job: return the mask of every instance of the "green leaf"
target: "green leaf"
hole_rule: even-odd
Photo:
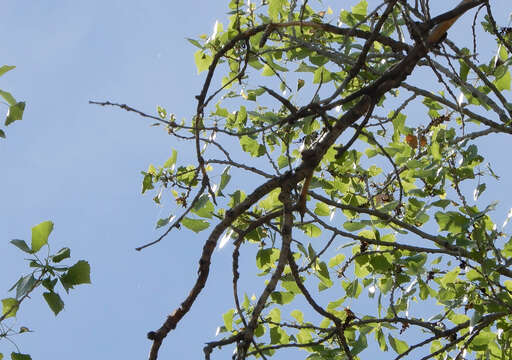
[[[197,73],[199,74],[204,71],[208,69],[213,59],[211,56],[204,53],[203,50],[197,50],[197,51],[194,55],[195,65],[196,63]]]
[[[331,212],[329,208],[329,206],[324,203],[320,202],[319,201],[316,205],[314,212],[316,215],[321,216],[329,216]]]
[[[0,76],[4,75],[4,74],[13,69],[17,67],[16,66],[12,66],[4,65],[0,67]]]
[[[474,350],[483,350],[487,348],[495,339],[496,338],[496,334],[490,331],[482,331],[473,339],[470,345],[470,348]]]
[[[342,283],[346,293],[346,296],[353,298],[357,298],[360,294],[362,290],[362,288],[359,284],[359,280],[357,279],[351,282],[344,282]]]
[[[383,331],[382,331],[381,327],[378,327],[378,329],[375,334],[375,336],[379,344],[381,351],[387,351],[388,349]]]
[[[384,255],[375,255],[377,256],[372,256],[370,259],[370,263],[376,271],[380,273],[384,273],[392,268],[391,264]]]
[[[366,227],[366,224],[358,222],[345,222],[343,225],[344,228],[348,231],[355,231],[360,230]]]
[[[291,160],[292,163],[295,159],[296,158],[291,157],[290,160],[287,156],[281,155],[280,155],[277,162],[279,169],[281,169],[289,165]]]
[[[364,334],[360,334],[360,335],[357,340],[353,346],[351,350],[352,355],[355,356],[361,352],[368,347],[368,345],[366,337]]]
[[[363,17],[364,17],[368,14],[367,13],[368,4],[366,0],[362,0],[355,6],[351,7],[352,13],[355,15],[359,15]]]
[[[388,340],[390,344],[394,351],[398,354],[400,354],[408,350],[409,348],[408,344],[405,342],[398,339],[393,338],[391,335],[388,335]]]
[[[269,4],[268,11],[270,17],[273,22],[275,22],[279,21],[279,12],[284,11],[283,7],[286,3],[286,0],[269,0]]]
[[[240,144],[243,150],[244,151],[249,153],[254,157],[259,157],[265,154],[265,150],[264,146],[260,144],[257,140],[253,139],[248,136],[244,135],[245,136],[242,136],[240,140]]]
[[[11,360],[32,360],[31,356],[28,354],[24,354],[12,352],[11,355]]]
[[[256,256],[256,264],[259,269],[264,270],[265,270],[271,267],[279,257],[280,253],[278,249],[272,248],[265,248],[267,249],[263,249],[259,250]]]
[[[176,217],[173,215],[168,216],[170,217],[160,219],[158,220],[156,225],[156,229],[158,229],[167,225]]]
[[[25,107],[25,102],[18,102],[13,105],[10,106],[7,115],[5,122],[6,127],[7,126],[16,121],[22,119]]]
[[[301,226],[300,225],[301,230],[308,236],[313,238],[318,237],[320,236],[322,232],[320,228],[317,226],[313,224],[306,224]]]
[[[453,284],[455,281],[460,272],[460,268],[458,267],[457,267],[452,270],[444,275],[440,280],[440,284],[441,283],[443,287],[445,287],[449,284]]]
[[[467,230],[467,228],[469,225],[469,219],[468,219],[459,213],[455,212],[438,212],[434,215],[441,231],[448,231],[454,234],[459,234]]]
[[[285,331],[280,327],[271,327],[270,330],[270,334],[271,344],[285,344],[289,343],[289,338]]]
[[[198,233],[208,228],[210,224],[207,221],[198,219],[194,219],[186,217],[185,217],[181,222],[184,226],[193,231],[197,233]]]
[[[299,324],[302,324],[303,322],[304,317],[302,312],[298,310],[294,310],[291,312],[291,316],[296,319]]]
[[[474,200],[476,201],[480,196],[486,189],[486,185],[487,184],[484,183],[480,184],[475,188],[473,196]]]
[[[228,331],[232,331],[233,329],[233,319],[235,311],[234,309],[230,309],[225,313],[223,314],[223,318],[224,324],[226,328]]]
[[[37,281],[36,280],[33,275],[34,274],[28,274],[30,275],[23,276],[17,284],[16,291],[16,298],[19,299],[29,293],[34,287]]]
[[[90,278],[90,266],[88,262],[83,260],[81,260],[69,268],[67,272],[61,277],[61,281],[63,285],[66,289],[72,288],[75,285],[91,283]]]
[[[312,338],[310,329],[301,329],[297,334],[297,339],[300,344],[303,344],[311,342]]]
[[[12,244],[21,250],[27,253],[32,253],[32,251],[29,247],[27,243],[24,240],[14,239],[12,241],[11,239],[11,244]]]
[[[283,305],[285,305],[289,303],[294,299],[295,295],[294,293],[286,292],[280,292],[276,291],[271,294],[271,299],[278,304]]]
[[[153,175],[152,175],[149,173],[144,173],[143,171],[144,177],[142,185],[142,194],[144,194],[146,190],[154,189],[153,182]]]
[[[431,205],[433,206],[440,207],[444,209],[452,202],[449,200],[443,199],[445,200],[438,200],[432,203]]]
[[[177,151],[173,149],[171,157],[170,156],[164,164],[163,167],[165,168],[174,169],[174,165],[176,164],[177,159],[177,155],[178,155]]]
[[[467,79],[469,72],[470,69],[468,65],[462,60],[460,60],[459,63],[460,63],[460,67],[459,74],[461,78],[463,81],[467,81]]]
[[[264,335],[266,331],[266,327],[262,324],[258,324],[257,328],[254,330],[254,334],[256,337],[260,337]]]
[[[47,289],[51,291],[53,291],[58,280],[59,279],[55,278],[53,280],[49,277],[42,281],[42,285]]]
[[[321,66],[314,72],[314,76],[313,83],[315,84],[322,83],[324,84],[332,80],[331,74],[325,67]]]
[[[510,90],[511,86],[511,76],[510,71],[508,71],[500,78],[495,80],[494,83],[496,87],[499,91],[508,90]]]
[[[55,316],[64,308],[64,304],[62,300],[58,294],[54,292],[46,292],[42,294],[44,295],[43,296],[51,310],[54,312]]]
[[[267,77],[276,75],[275,74],[275,72],[272,68],[272,67],[267,64],[265,64],[263,68],[263,70],[261,74],[263,76],[267,76]]]
[[[314,72],[318,69],[316,67],[308,65],[304,62],[301,62],[298,67],[295,71],[296,72]]]
[[[52,231],[54,226],[53,222],[49,221],[45,221],[37,225],[32,228],[32,237],[31,248],[34,253],[38,252],[41,248],[43,246],[47,244],[49,235]]]
[[[17,103],[14,97],[8,92],[1,90],[0,91],[0,96],[11,106]]]
[[[202,49],[203,47],[197,40],[189,38],[186,38],[190,43],[199,48]]]
[[[279,308],[275,308],[271,310],[269,314],[270,320],[276,323],[279,323],[281,320],[281,313]]]
[[[268,211],[272,210],[278,207],[282,206],[282,204],[279,200],[280,189],[276,189],[271,192],[262,200],[258,203],[259,206]]]
[[[2,299],[2,315],[9,314],[4,318],[15,317],[19,307],[19,305],[18,301],[14,298],[4,298],[6,299]]]
[[[331,268],[340,264],[344,261],[345,257],[345,255],[341,253],[331,258],[328,264],[329,267]]]
[[[53,262],[58,263],[63,260],[70,257],[70,250],[68,247],[64,247],[51,257]]]
[[[221,175],[221,180],[219,186],[219,194],[220,194],[222,190],[226,187],[230,180],[231,179],[231,175],[229,175],[229,172],[231,168],[231,166],[227,166],[223,171]]]
[[[0,130],[0,137],[5,139],[6,137],[5,133],[1,128]]]
[[[214,206],[212,202],[209,200],[209,196],[205,194],[199,199],[202,201],[198,201],[194,206],[192,210],[193,213],[200,217],[207,218],[212,218],[214,210]]]
[[[330,278],[329,272],[327,266],[325,262],[321,262],[317,265],[316,270],[317,270],[316,274],[318,278],[319,278],[321,282],[319,285],[319,290],[321,291],[326,289],[332,287],[333,283],[331,279]]]

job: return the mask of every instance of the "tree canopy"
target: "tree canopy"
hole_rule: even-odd
[[[197,97],[196,116],[181,121],[172,111],[158,106],[158,117],[126,105],[108,102],[91,103],[116,106],[156,121],[176,140],[173,154],[162,166],[151,166],[143,174],[142,192],[155,191],[154,201],[158,203],[163,191],[171,191],[177,205],[174,213],[158,221],[157,226],[166,229],[160,238],[137,249],[155,246],[171,232],[192,230],[204,241],[196,280],[180,305],[148,336],[152,343],[150,359],[156,359],[162,342],[185,318],[207,282],[214,248],[233,242],[233,306],[223,316],[218,339],[208,342],[204,349],[206,360],[220,347],[232,346],[236,360],[252,357],[267,359],[289,348],[299,348],[307,359],[359,359],[373,346],[395,353],[394,358],[449,359],[506,359],[511,357],[512,271],[512,239],[503,231],[506,223],[498,224],[490,217],[497,204],[482,201],[487,180],[498,177],[478,149],[479,139],[500,133],[511,134],[512,106],[503,93],[510,88],[511,29],[495,24],[492,1],[467,0],[435,14],[428,1],[387,0],[371,6],[364,0],[348,10],[332,10],[337,4],[293,0],[237,1],[229,1],[229,24],[216,23],[213,34],[188,40],[198,48],[194,56],[198,72],[206,77]],[[254,295],[242,291],[244,275],[239,259],[242,253],[254,254],[263,289]],[[450,40],[447,31],[465,14],[473,17],[473,24],[459,30],[468,33],[468,44],[462,45]],[[498,52],[490,56],[478,54],[482,41],[494,41]],[[181,161],[179,153],[194,150],[197,160],[190,164]],[[412,116],[410,109],[423,109]]]

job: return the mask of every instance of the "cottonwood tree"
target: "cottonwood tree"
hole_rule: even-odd
[[[210,359],[218,348],[232,346],[235,359],[279,357],[284,349],[299,348],[306,359],[361,359],[374,351],[389,351],[390,358],[439,359],[511,359],[512,269],[512,241],[490,217],[495,204],[481,199],[487,182],[496,176],[479,151],[475,141],[500,133],[511,134],[512,105],[507,99],[510,82],[511,29],[497,24],[493,12],[493,1],[465,0],[458,5],[420,0],[387,0],[369,5],[364,0],[347,10],[332,9],[340,3],[288,0],[229,1],[229,24],[216,23],[214,34],[190,41],[199,48],[194,56],[198,71],[207,75],[197,97],[197,111],[193,119],[181,121],[159,106],[157,117],[126,105],[103,102],[97,104],[118,106],[164,124],[179,150],[194,149],[197,160],[193,165],[180,163],[176,149],[167,162],[144,172],[143,192],[155,188],[157,203],[164,191],[174,194],[176,215],[159,221],[158,226],[168,227],[161,237],[137,250],[156,244],[171,232],[193,230],[204,242],[197,279],[181,304],[164,321],[161,327],[147,334],[152,343],[149,359],[156,359],[163,340],[178,326],[208,283],[212,253],[221,241],[233,240],[233,308],[224,314],[219,336],[204,346],[205,359]],[[240,292],[243,282],[238,259],[241,253],[255,253],[264,290],[254,296]],[[451,41],[446,31],[453,26],[468,36],[465,45]],[[482,43],[492,43],[498,53],[480,54]]]

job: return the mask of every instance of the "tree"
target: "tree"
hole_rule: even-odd
[[[150,166],[144,175],[142,192],[158,188],[154,201],[158,203],[163,190],[170,188],[179,212],[159,221],[157,227],[168,227],[160,238],[137,249],[155,245],[171,232],[188,228],[205,238],[196,281],[188,295],[158,330],[147,333],[152,345],[149,359],[156,359],[163,340],[181,322],[207,283],[214,247],[233,239],[233,280],[234,308],[223,314],[222,339],[209,342],[204,349],[206,360],[217,347],[233,346],[236,359],[255,357],[268,358],[287,348],[303,349],[308,359],[362,359],[371,337],[382,351],[394,350],[397,359],[411,356],[415,358],[462,359],[468,354],[477,359],[507,359],[511,352],[510,318],[512,305],[512,240],[503,231],[504,226],[496,225],[490,214],[497,204],[483,201],[487,178],[497,177],[478,150],[477,139],[497,133],[511,134],[512,107],[502,92],[510,89],[511,29],[497,26],[491,2],[483,0],[466,0],[434,17],[427,1],[387,0],[370,10],[365,0],[335,16],[330,7],[291,0],[267,0],[259,4],[231,0],[228,28],[217,22],[213,35],[190,41],[199,48],[194,56],[199,73],[207,71],[203,87],[197,97],[197,112],[188,124],[160,106],[156,117],[128,106],[109,102],[91,103],[116,106],[164,124],[169,134],[182,142],[189,142],[197,157],[196,164],[179,164],[177,149],[161,167]],[[264,281],[263,290],[253,298],[239,294],[240,253],[255,250],[257,266]],[[446,37],[448,29],[466,12],[474,13],[473,48],[461,47]],[[498,44],[496,56],[479,60],[477,26]],[[406,108],[424,106],[423,117],[407,116]],[[349,308],[343,304],[349,298],[359,299],[365,306]],[[417,69],[429,69],[432,82]],[[418,302],[425,307],[411,309],[411,302]],[[434,92],[437,81],[442,89]]]

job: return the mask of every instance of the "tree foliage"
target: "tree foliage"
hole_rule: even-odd
[[[50,221],[45,221],[32,228],[31,244],[19,239],[13,239],[10,243],[30,257],[27,260],[31,269],[29,273],[20,277],[9,290],[14,292],[14,296],[2,299],[2,311],[0,317],[0,340],[7,340],[15,345],[17,351],[11,353],[11,360],[31,360],[31,355],[21,353],[14,340],[17,335],[32,332],[27,326],[14,327],[15,322],[9,324],[9,318],[15,318],[22,303],[33,295],[35,290],[39,287],[45,288],[42,296],[54,314],[58,315],[64,308],[64,303],[57,290],[59,281],[66,294],[77,285],[90,283],[90,266],[87,261],[81,260],[70,266],[62,262],[70,257],[72,251],[67,246],[51,255],[48,239],[55,225]],[[42,258],[40,251],[45,248],[49,249],[47,255]],[[0,360],[4,355],[0,353]]]
[[[5,120],[4,125],[7,126],[18,120],[22,119],[25,106],[25,102],[21,101],[16,101],[14,97],[8,92],[0,89],[0,96],[5,102],[8,108]],[[15,68],[15,66],[4,65],[0,67],[0,77],[9,71]],[[5,138],[6,136],[4,130],[0,129],[0,137]]]
[[[212,35],[188,40],[198,48],[194,56],[198,72],[205,75],[194,118],[182,121],[160,106],[156,117],[127,106],[105,102],[97,104],[118,106],[157,121],[179,142],[168,161],[143,173],[143,192],[156,190],[154,201],[158,203],[164,190],[173,193],[177,211],[156,224],[167,229],[159,239],[138,249],[155,244],[172,231],[194,230],[204,241],[197,279],[188,295],[158,329],[147,334],[152,343],[150,359],[156,359],[163,340],[181,322],[207,283],[212,253],[216,246],[233,240],[233,280],[234,306],[223,315],[222,339],[208,342],[204,350],[206,360],[219,347],[233,346],[236,359],[269,358],[293,347],[301,350],[307,359],[363,359],[369,345],[396,353],[394,358],[461,359],[468,355],[480,359],[504,359],[511,358],[512,240],[490,216],[496,205],[482,200],[488,181],[498,177],[478,149],[478,139],[498,133],[511,134],[512,105],[506,99],[504,90],[510,90],[511,30],[497,26],[489,0],[466,0],[435,15],[426,1],[387,0],[371,6],[363,0],[349,10],[333,10],[324,2],[285,0],[247,1],[231,0],[227,27],[217,21]],[[264,290],[252,297],[239,293],[239,255],[253,250]],[[450,40],[446,32],[467,11],[476,20],[460,30],[474,36],[465,47]],[[495,56],[478,55],[481,42],[493,40],[499,50]],[[196,163],[181,162],[179,151],[195,150]]]

